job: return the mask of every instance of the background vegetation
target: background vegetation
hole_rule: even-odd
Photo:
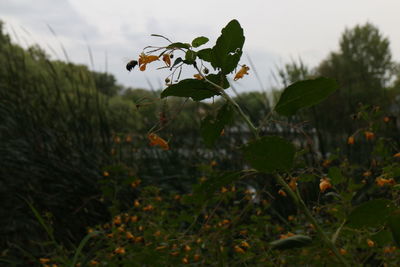
[[[0,25],[0,177],[1,262],[11,265],[39,264],[39,257],[72,266],[78,262],[95,265],[111,253],[116,257],[110,261],[122,264],[158,264],[169,262],[171,266],[189,263],[204,265],[254,264],[291,265],[297,261],[290,252],[265,252],[265,243],[286,231],[301,231],[303,219],[291,202],[280,193],[280,187],[262,175],[250,174],[229,187],[222,187],[221,181],[228,183],[235,171],[246,167],[241,156],[234,152],[249,139],[251,134],[240,119],[234,120],[214,147],[206,146],[199,133],[201,119],[208,113],[216,113],[222,102],[217,99],[213,103],[195,102],[176,98],[160,99],[158,92],[120,86],[111,74],[90,71],[86,66],[53,60],[39,47],[24,49],[12,42]],[[371,23],[344,30],[339,48],[313,69],[300,61],[289,63],[277,71],[284,87],[300,80],[320,76],[334,78],[341,88],[321,104],[287,119],[270,113],[282,88],[272,88],[271,93],[251,92],[236,95],[235,99],[245,110],[252,120],[263,125],[266,116],[272,116],[272,122],[260,128],[262,135],[278,134],[295,142],[302,154],[299,165],[315,174],[310,176],[298,174],[304,182],[301,190],[308,203],[318,203],[324,210],[321,219],[330,222],[333,233],[342,216],[332,214],[341,204],[348,211],[347,201],[355,206],[375,197],[388,195],[398,202],[398,195],[373,186],[375,177],[388,172],[398,181],[398,162],[391,156],[399,151],[399,106],[400,74],[397,62],[393,61],[388,40]],[[331,201],[335,194],[323,197],[313,189],[324,174],[346,176],[346,186],[337,190],[356,192],[337,203]],[[350,244],[356,233],[350,231],[344,238],[343,247],[356,253],[357,262],[374,266],[388,262],[399,263],[390,252],[384,259],[375,251],[367,251],[362,242]],[[155,124],[162,129],[160,134],[168,140],[171,150],[165,151],[148,146],[147,134]],[[85,248],[85,257],[79,255],[81,241],[86,235],[89,228],[105,235]],[[143,249],[136,248],[126,259],[115,249],[130,241],[135,247],[143,243]],[[304,252],[304,264],[323,262],[325,250],[319,252],[307,262],[308,252]],[[382,247],[394,246],[393,239],[385,232],[373,242],[382,242]],[[142,224],[130,226],[135,220],[132,216],[140,216]],[[374,138],[366,138],[365,131],[373,132]],[[350,136],[355,138],[355,144],[347,143]],[[371,180],[365,187],[361,182],[365,179]],[[199,192],[193,200],[189,197],[193,192]]]

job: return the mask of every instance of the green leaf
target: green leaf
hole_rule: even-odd
[[[378,245],[383,246],[387,245],[393,242],[393,240],[391,232],[387,230],[382,230],[377,233],[372,235],[371,237],[371,241],[372,240],[378,244]]]
[[[195,38],[192,42],[192,46],[195,47],[195,48],[200,46],[208,42],[210,40],[206,37],[203,36]]]
[[[376,199],[364,203],[360,205],[353,209],[353,210],[349,215],[347,219],[347,226],[351,228],[374,227],[384,224],[387,220],[389,216],[393,209],[390,205],[390,201],[386,199]]]
[[[196,52],[192,50],[188,50],[185,55],[185,63],[188,64],[192,64],[196,59]]]
[[[290,237],[282,239],[277,240],[269,243],[272,248],[281,250],[288,249],[303,247],[308,245],[311,244],[312,240],[309,236],[301,235],[295,235]]]
[[[233,20],[228,23],[226,27],[222,29],[220,37],[217,40],[216,45],[212,48],[213,52],[212,54],[211,63],[214,68],[220,68],[223,74],[227,74],[232,72],[237,66],[242,54],[242,50],[245,39],[243,34],[243,30],[237,20]]]
[[[388,225],[390,230],[392,234],[392,236],[398,246],[400,246],[400,210],[397,210],[391,214],[388,220]]]
[[[275,107],[275,111],[280,114],[286,116],[290,116],[295,114],[298,110],[303,108],[310,107],[317,104],[323,100],[336,90],[338,87],[337,83],[334,80],[322,77],[316,79],[300,81],[292,84],[285,89],[280,97],[279,101]]]
[[[328,172],[328,176],[331,180],[332,184],[336,185],[345,181],[345,177],[342,175],[341,170],[337,167],[331,167]]]
[[[207,79],[212,82],[220,86],[225,89],[229,88],[230,86],[230,85],[225,75],[224,75],[220,73],[218,74],[210,74],[206,76]]]
[[[213,58],[213,50],[210,48],[206,48],[208,49],[203,49],[198,51],[197,54],[198,57],[203,60],[209,62],[211,62]]]
[[[222,131],[226,125],[232,123],[233,119],[234,113],[232,106],[227,103],[219,109],[217,116],[215,118],[211,116],[207,116],[201,123],[200,133],[206,145],[210,147],[213,146],[218,137],[220,136]]]
[[[262,172],[271,173],[278,170],[288,170],[292,168],[295,153],[295,149],[293,145],[288,141],[280,137],[276,136],[265,136],[257,140],[251,142],[244,146],[243,151],[245,160],[249,162],[252,167]]]
[[[176,42],[177,43],[173,43],[167,46],[167,48],[171,49],[176,48],[183,48],[188,49],[190,48],[190,44],[186,43]]]
[[[195,101],[199,101],[208,98],[212,97],[219,94],[217,90],[213,89],[212,85],[209,84],[203,80],[191,79],[186,79],[179,82],[179,83],[168,86],[161,94],[161,98],[164,98],[168,96],[191,97]]]

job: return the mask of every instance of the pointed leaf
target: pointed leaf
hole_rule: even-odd
[[[215,95],[219,95],[218,91],[213,88],[210,84],[205,81],[201,80],[193,79],[186,79],[179,82],[179,83],[168,86],[161,94],[161,98],[164,98],[168,96],[191,97],[194,101],[198,101],[215,96]]]
[[[195,48],[200,46],[208,42],[210,40],[206,37],[203,36],[195,38],[192,42],[192,46],[195,47]]]
[[[295,149],[293,145],[288,141],[280,137],[276,136],[265,136],[257,140],[251,142],[244,146],[243,151],[245,160],[249,162],[252,167],[262,172],[271,173],[275,171],[288,170],[292,168],[295,153]]]
[[[212,48],[213,52],[211,63],[214,68],[220,68],[223,74],[227,74],[232,72],[237,66],[242,54],[242,50],[245,39],[243,34],[243,30],[237,20],[233,20],[228,23],[226,27],[222,29],[220,37],[217,40],[216,45]]]
[[[393,209],[390,205],[390,201],[386,199],[376,199],[364,203],[360,205],[353,209],[353,210],[349,215],[347,219],[348,223],[346,225],[352,228],[371,227],[375,227],[384,224],[387,220],[389,216]]]
[[[301,235],[295,235],[290,237],[282,239],[277,240],[269,243],[272,248],[275,249],[283,250],[285,249],[289,249],[307,246],[307,245],[311,244],[312,240],[309,236]]]
[[[292,84],[285,89],[280,97],[279,101],[275,107],[275,111],[282,115],[286,116],[290,116],[295,114],[298,110],[303,108],[310,107],[317,104],[323,100],[336,90],[338,87],[337,83],[331,79],[321,77],[316,79],[300,81]]]

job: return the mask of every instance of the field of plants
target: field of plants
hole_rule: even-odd
[[[91,71],[85,66],[51,59],[38,45],[25,49],[13,42],[0,26],[0,199],[0,266],[15,266],[190,266],[400,266],[400,65],[392,59],[389,42],[374,25],[368,23],[344,31],[339,41],[339,50],[331,53],[317,67],[309,68],[301,60],[290,62],[275,72],[283,87],[263,92],[234,93],[234,83],[255,74],[254,68],[242,58],[245,32],[237,20],[232,20],[222,30],[214,45],[204,36],[182,41],[170,40],[168,36],[154,35],[166,42],[164,46],[148,46],[127,64],[127,71],[148,72],[161,68],[171,70],[165,80],[165,88],[155,91],[125,87],[118,84],[112,74]],[[190,70],[192,77],[180,76]]]

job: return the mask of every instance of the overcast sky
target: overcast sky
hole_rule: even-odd
[[[23,46],[38,43],[55,59],[65,59],[60,46],[60,42],[65,47],[72,62],[91,65],[87,46],[91,48],[94,60],[93,69],[97,71],[108,71],[116,76],[118,82],[127,86],[149,88],[149,81],[155,89],[159,89],[166,74],[155,70],[157,64],[150,64],[145,72],[135,71],[130,73],[125,70],[126,63],[131,59],[137,58],[143,47],[152,44],[161,44],[159,39],[149,36],[155,33],[167,36],[174,41],[190,42],[196,36],[206,36],[210,38],[210,45],[213,45],[221,30],[231,19],[237,19],[244,29],[246,39],[244,49],[245,56],[241,60],[241,64],[249,64],[247,56],[252,60],[261,78],[262,87],[252,72],[242,80],[234,83],[239,91],[265,89],[274,84],[271,74],[276,68],[293,59],[300,58],[311,67],[315,66],[332,51],[337,50],[340,36],[345,28],[368,22],[375,24],[390,41],[394,59],[400,62],[400,36],[399,32],[400,20],[400,0],[257,0],[213,0],[186,1],[180,0],[148,0],[144,1],[108,0],[0,0],[0,19],[6,23],[6,31]],[[57,36],[52,34],[47,25],[53,29]]]

